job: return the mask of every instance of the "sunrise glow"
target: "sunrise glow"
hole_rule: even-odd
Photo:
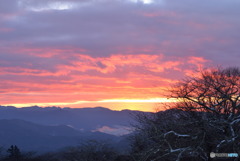
[[[214,66],[237,66],[239,62],[239,28],[240,22],[238,16],[239,11],[237,7],[238,2],[232,0],[219,2],[215,0],[211,1],[220,7],[214,7],[208,1],[200,2],[192,2],[185,0],[181,3],[164,0],[119,0],[73,1],[45,0],[41,1],[29,0],[17,0],[11,3],[0,4],[0,99],[1,105],[13,105],[18,107],[35,106],[54,106],[80,108],[101,106],[116,110],[130,109],[146,111],[153,111],[164,103],[170,103],[176,101],[168,98],[170,88],[181,79],[190,76],[196,76],[198,70]]]
[[[14,104],[5,104],[5,106],[25,107],[36,106],[46,107],[50,106],[69,107],[83,108],[84,107],[96,107],[100,106],[115,110],[123,110],[128,109],[133,110],[150,111],[163,110],[164,108],[162,105],[165,103],[170,103],[178,101],[176,99],[160,98],[153,98],[151,99],[118,99],[95,101],[85,101],[67,102],[63,102],[43,103],[30,103],[24,104],[26,103]]]

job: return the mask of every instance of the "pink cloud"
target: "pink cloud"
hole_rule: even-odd
[[[3,104],[20,103],[38,103],[61,102],[94,101],[98,101],[108,99],[142,99],[160,97],[164,97],[165,90],[170,85],[177,82],[179,77],[175,75],[187,75],[193,70],[188,70],[189,65],[193,69],[205,64],[205,63],[209,61],[201,57],[196,57],[174,58],[168,57],[162,54],[156,55],[148,55],[144,54],[134,55],[113,55],[106,57],[94,57],[87,55],[79,54],[75,53],[74,55],[62,57],[61,56],[43,57],[46,61],[53,59],[60,61],[55,64],[53,69],[49,68],[42,69],[38,67],[33,68],[31,64],[26,63],[24,67],[18,66],[0,67],[0,76],[6,79],[2,81],[1,90],[2,94],[0,98]],[[61,52],[57,54],[65,54]],[[37,57],[39,55],[33,55]]]

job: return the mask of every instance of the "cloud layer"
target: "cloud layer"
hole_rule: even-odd
[[[65,0],[10,0],[6,2],[0,2],[0,77],[1,81],[0,96],[1,104],[53,103],[72,103],[80,101],[97,101],[115,99],[149,99],[163,96],[164,89],[181,78],[193,74],[194,70],[202,67],[218,65],[227,66],[235,66],[239,64],[240,21],[238,16],[240,12],[238,8],[240,4],[239,0],[219,0],[205,1],[186,0],[180,1],[166,0]]]

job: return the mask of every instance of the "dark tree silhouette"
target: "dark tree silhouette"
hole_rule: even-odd
[[[7,153],[10,154],[8,156],[8,160],[11,160],[16,161],[20,160],[22,156],[19,148],[15,145],[11,145],[9,149],[7,149]]]
[[[136,127],[136,133],[133,139],[133,154],[138,161],[159,160],[173,161],[172,160],[181,161],[187,160],[204,161],[211,160],[210,155],[209,157],[210,152],[240,152],[240,72],[239,68],[231,68],[223,69],[219,68],[215,69],[204,70],[194,77],[187,78],[174,85],[171,91],[171,97],[180,100],[169,110],[148,116],[144,115],[138,115],[137,118],[139,124]],[[239,158],[233,158],[236,160]],[[227,160],[227,158],[222,159]]]
[[[117,154],[115,150],[107,144],[102,142],[100,142],[93,140],[91,140],[84,143],[84,144],[79,147],[76,147],[70,148],[65,151],[63,156],[64,160],[65,161],[76,161],[74,160],[83,161],[113,161],[117,158]]]
[[[220,69],[222,68],[215,69],[211,69],[200,72],[196,77],[190,77],[183,80],[178,83],[172,88],[171,93],[171,97],[180,100],[177,107],[184,110],[199,111],[211,112],[217,114],[226,114],[230,120],[234,120],[238,117],[240,110],[240,69],[236,67],[232,68]]]
[[[236,67],[235,68],[231,68],[221,69],[221,68],[202,71],[197,77],[188,78],[175,85],[171,92],[173,98],[176,98],[180,101],[177,104],[176,108],[182,109],[186,111],[202,111],[211,113],[213,115],[209,121],[209,125],[220,128],[224,133],[224,138],[218,143],[216,147],[216,151],[218,151],[222,148],[227,148],[225,147],[239,142],[240,136],[239,132],[240,116],[240,69]],[[236,147],[231,150],[239,152],[240,148],[235,145]]]

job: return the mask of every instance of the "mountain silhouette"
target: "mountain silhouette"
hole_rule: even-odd
[[[69,146],[78,146],[89,140],[97,140],[107,142],[117,148],[126,147],[126,137],[121,135],[131,134],[131,125],[134,121],[134,117],[132,117],[141,111],[133,111],[129,110],[115,111],[103,107],[89,108],[71,108],[49,107],[42,108],[37,106],[18,108],[11,106],[0,106],[0,147],[2,146],[6,148],[12,145],[18,145],[20,149],[27,151],[33,151],[44,152],[56,150]]]
[[[0,119],[19,119],[39,124],[46,125],[67,125],[79,130],[86,131],[97,131],[97,129],[101,129],[103,127],[107,127],[112,128],[116,130],[119,128],[120,131],[129,127],[130,127],[134,120],[133,116],[137,113],[139,113],[139,111],[124,110],[120,111],[115,111],[105,108],[101,107],[91,108],[70,108],[48,107],[44,108],[36,106],[20,108],[18,108],[11,106],[0,106]]]
[[[9,119],[2,119],[0,122],[0,146],[7,147],[11,145],[18,145],[22,149],[26,151],[34,151],[43,152],[56,150],[62,148],[69,146],[77,146],[82,145],[80,144],[89,140],[95,140],[106,141],[107,139],[109,143],[119,142],[119,138],[117,136],[109,135],[104,133],[98,132],[82,132],[65,125],[59,125],[53,126],[41,125],[23,120],[15,119],[7,120]]]

